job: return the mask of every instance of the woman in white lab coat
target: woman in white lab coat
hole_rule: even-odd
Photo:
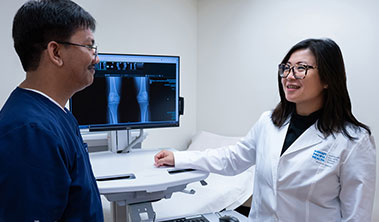
[[[178,152],[162,151],[155,156],[155,166],[170,165],[180,168],[195,168],[225,175],[235,175],[247,169],[256,164],[256,171],[252,205],[249,217],[250,221],[317,222],[343,222],[347,221],[366,222],[371,221],[375,189],[376,161],[375,145],[369,128],[354,117],[351,111],[351,104],[346,85],[346,76],[342,54],[337,44],[329,39],[306,39],[292,47],[279,66],[278,76],[279,90],[281,101],[274,110],[263,113],[260,118],[245,137],[235,145],[203,151],[190,151]]]

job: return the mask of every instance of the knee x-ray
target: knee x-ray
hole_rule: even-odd
[[[137,128],[169,126],[177,126],[179,123],[179,113],[178,109],[179,97],[179,57],[173,56],[119,55],[121,54],[105,54],[99,53],[100,62],[96,67],[96,71],[93,84],[85,89],[77,93],[71,98],[70,105],[71,111],[77,119],[81,127],[102,127]]]

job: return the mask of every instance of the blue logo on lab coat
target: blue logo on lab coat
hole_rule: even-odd
[[[325,161],[327,154],[324,152],[318,150],[314,150],[314,152],[312,156],[312,158],[313,158],[319,161],[324,162],[325,162]]]

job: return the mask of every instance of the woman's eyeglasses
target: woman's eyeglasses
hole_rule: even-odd
[[[279,76],[282,78],[287,78],[291,71],[292,70],[293,75],[295,79],[304,79],[306,76],[309,69],[315,69],[318,67],[309,66],[311,65],[300,64],[296,64],[293,66],[291,66],[287,64],[279,64],[278,71]]]

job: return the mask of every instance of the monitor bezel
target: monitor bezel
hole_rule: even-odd
[[[128,123],[106,124],[96,124],[80,125],[78,121],[80,130],[99,131],[104,131],[125,130],[138,129],[153,128],[180,127],[180,116],[183,112],[182,107],[182,97],[180,97],[180,56],[176,55],[165,55],[143,54],[131,54],[102,52],[97,54],[100,56],[102,55],[121,56],[128,56],[155,57],[159,57],[178,58],[177,77],[176,75],[177,81],[177,86],[176,107],[176,113],[177,121],[168,122],[146,123],[140,123],[142,122],[134,123]],[[72,114],[72,96],[69,100],[69,109]]]

